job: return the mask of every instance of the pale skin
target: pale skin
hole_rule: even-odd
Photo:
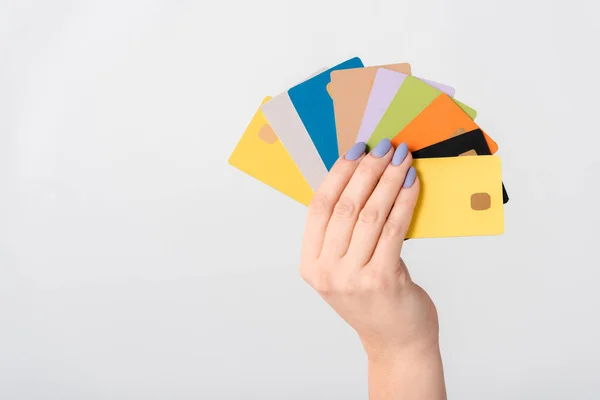
[[[430,400],[447,399],[442,363],[439,347],[439,332],[437,312],[433,302],[424,290],[413,282],[400,255],[419,194],[420,182],[414,171],[409,173],[412,161],[411,154],[393,159],[394,149],[383,146],[376,152],[340,158],[316,193],[309,207],[303,243],[300,272],[302,276],[321,296],[358,334],[368,358],[369,400],[425,399]]]

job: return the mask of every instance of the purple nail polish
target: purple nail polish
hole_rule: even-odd
[[[391,147],[391,143],[389,139],[385,138],[383,138],[371,152],[372,155],[379,158],[385,156]]]
[[[366,146],[365,142],[359,142],[355,144],[346,152],[345,159],[348,160],[353,161],[358,159],[365,152]]]
[[[392,165],[397,166],[401,164],[403,162],[406,157],[408,153],[408,148],[407,146],[403,141],[396,149],[393,156],[392,161]]]
[[[416,171],[414,167],[410,167],[405,178],[405,180],[403,186],[404,188],[408,188],[412,187],[416,179]]]

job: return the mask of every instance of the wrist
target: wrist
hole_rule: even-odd
[[[369,364],[375,366],[387,366],[391,367],[406,364],[413,364],[434,359],[441,359],[439,343],[437,339],[401,346],[376,346],[368,345],[363,343]]]
[[[376,337],[361,337],[361,341],[370,362],[381,363],[388,363],[428,355],[437,355],[440,353],[439,338],[439,330],[436,322],[429,329],[407,335],[385,338],[380,335]]]
[[[442,360],[438,343],[433,343],[427,346],[417,346],[394,350],[373,352],[368,353],[369,389],[369,400],[377,400],[411,399],[422,398],[437,400],[442,400],[446,398]]]

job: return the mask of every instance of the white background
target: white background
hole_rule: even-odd
[[[297,268],[305,208],[228,165],[226,160],[265,95],[275,95],[314,71],[357,55],[368,65],[410,61],[415,75],[456,86],[458,98],[479,110],[478,122],[500,145],[505,183],[512,200],[506,207],[506,233],[499,237],[408,241],[404,256],[415,280],[430,293],[440,310],[442,346],[449,396],[454,399],[597,399],[600,395],[600,277],[598,256],[599,194],[598,70],[598,6],[592,1],[439,0],[427,1],[370,0],[102,1],[0,1],[0,398],[8,399],[366,399],[366,360],[356,336],[300,279]]]

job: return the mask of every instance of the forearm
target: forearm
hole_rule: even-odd
[[[446,400],[446,393],[442,362],[439,347],[437,344],[428,348],[394,352],[373,355],[369,355],[369,400]]]

